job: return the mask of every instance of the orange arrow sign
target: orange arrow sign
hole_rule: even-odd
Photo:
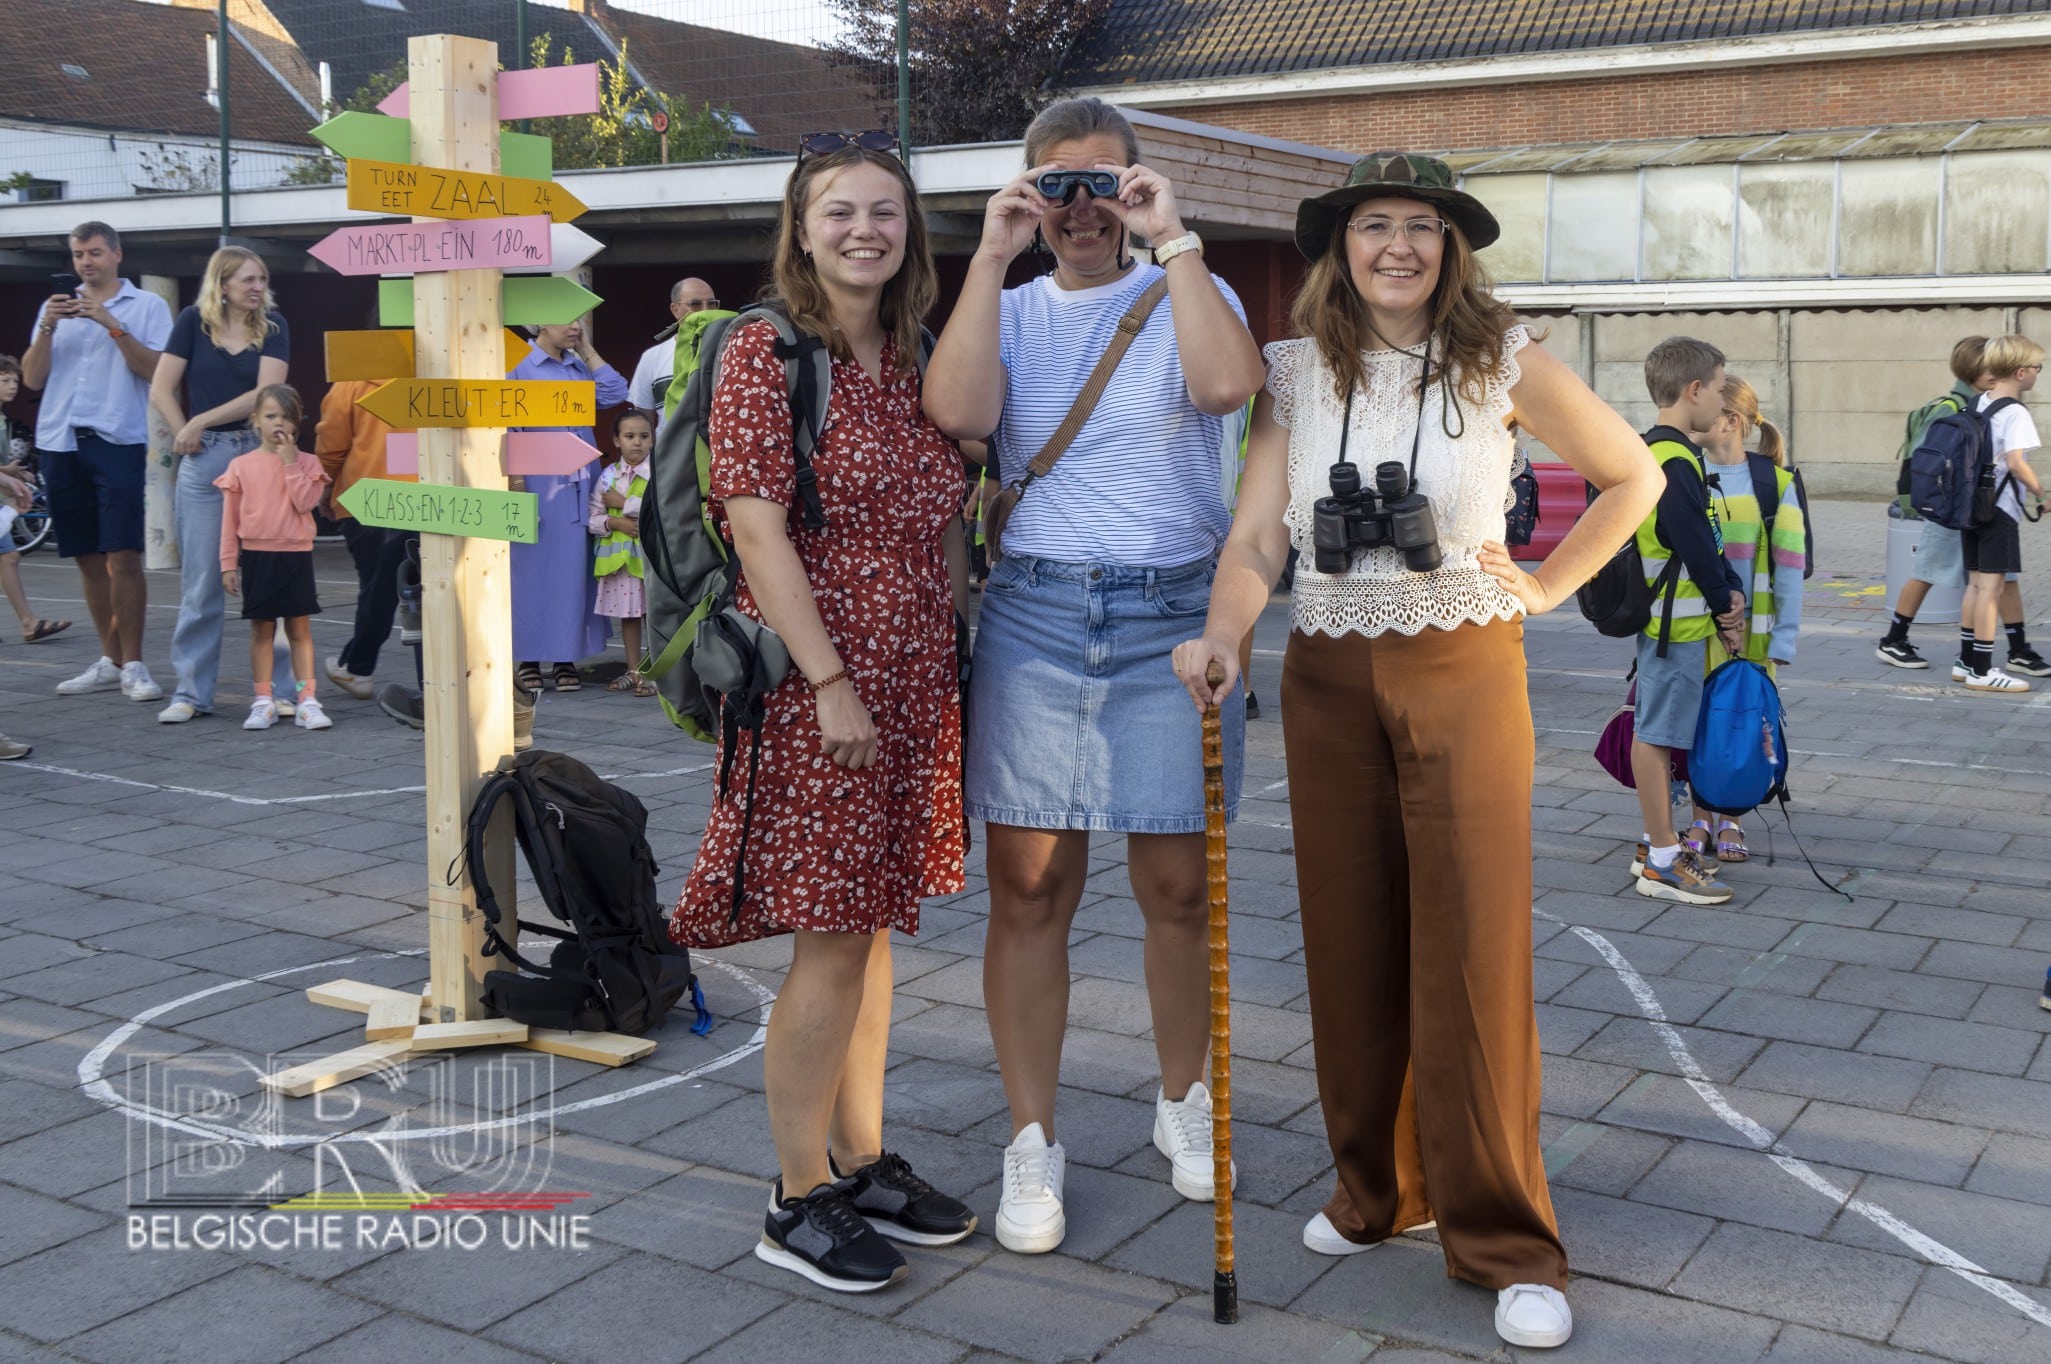
[[[351,380],[379,381],[415,377],[415,335],[411,329],[374,330],[332,331],[326,333],[326,377],[330,383]],[[502,370],[509,371],[529,355],[533,343],[511,329],[502,329],[503,351]]]
[[[591,427],[596,415],[595,384],[589,381],[433,379],[412,378],[389,381],[358,400],[359,405],[398,428]]]
[[[586,212],[586,206],[566,189],[550,182],[479,172],[471,172],[371,160],[348,159],[346,203],[349,208],[403,216],[422,216],[443,219],[476,219],[545,214],[554,221],[567,222]]]

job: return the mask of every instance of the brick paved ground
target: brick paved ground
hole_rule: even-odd
[[[332,732],[244,734],[227,719],[166,728],[119,695],[59,700],[50,689],[90,657],[85,628],[44,646],[0,645],[0,729],[37,746],[0,777],[0,1357],[30,1359],[1025,1359],[1504,1359],[1483,1293],[1447,1280],[1428,1234],[1334,1264],[1297,1243],[1330,1178],[1312,1081],[1278,722],[1253,725],[1244,815],[1233,834],[1241,1326],[1208,1322],[1208,1211],[1175,1197],[1149,1144],[1152,1053],[1140,980],[1139,924],[1115,840],[1102,843],[1074,939],[1075,986],[1060,1127],[1070,1153],[1070,1237],[1057,1255],[1013,1257],[982,1234],[946,1251],[916,1251],[908,1286],[855,1301],[811,1289],[752,1259],[769,1156],[758,1055],[742,1055],[787,957],[776,942],[722,952],[702,972],[721,1025],[706,1039],[669,1025],[653,1058],[619,1072],[555,1061],[553,1140],[513,1139],[532,1168],[461,1168],[486,1143],[470,1129],[403,1146],[416,1187],[582,1190],[584,1248],[129,1248],[129,1171],[169,1171],[168,1187],[251,1193],[273,1172],[285,1197],[316,1187],[308,1146],[216,1147],[174,1163],[161,1130],[109,1106],[150,1100],[194,1111],[165,1081],[206,1076],[229,1097],[200,1117],[238,1129],[264,1120],[251,1076],[264,1055],[347,1046],[360,1020],[305,1002],[303,986],[336,975],[417,986],[424,940],[420,809],[419,782],[418,739],[344,697]],[[1543,1134],[1575,1277],[1577,1361],[2051,1360],[2051,1015],[2036,1004],[2051,945],[2051,694],[1989,699],[1876,664],[1878,508],[1819,507],[1827,569],[1810,584],[1802,665],[1788,675],[1800,830],[1825,875],[1855,891],[1854,904],[1822,892],[1778,833],[1779,859],[1733,870],[1739,896],[1723,909],[1670,907],[1629,894],[1625,870],[1636,807],[1585,755],[1620,693],[1626,651],[1566,613],[1532,623],[1529,640],[1538,738],[1536,975],[1547,1068]],[[898,949],[890,1130],[919,1168],[991,1216],[1006,1124],[979,1003],[984,889],[975,875],[968,893],[929,907],[921,938]],[[649,803],[668,890],[686,867],[708,800],[707,751],[670,733],[650,705],[592,689],[542,702],[541,739],[616,774]],[[354,1133],[501,1117],[507,1095],[471,1087],[493,1062],[476,1055],[285,1107],[286,1132]],[[25,565],[45,612],[84,618],[71,572],[45,553]],[[154,575],[148,658],[162,677],[176,584]],[[222,706],[239,710],[247,672],[231,622]],[[395,1187],[361,1141],[344,1149],[367,1189]],[[326,599],[348,602],[346,560],[322,550]],[[1635,972],[1672,1027],[1658,1032],[1618,968]],[[1272,704],[1280,655],[1263,653],[1255,677]],[[347,629],[334,609],[315,628],[330,650]],[[2028,600],[2051,605],[2051,575],[2037,571]],[[1920,639],[1941,657],[1947,629]]]

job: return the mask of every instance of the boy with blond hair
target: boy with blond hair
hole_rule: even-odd
[[[2000,628],[2000,602],[2005,575],[2021,572],[2020,525],[2026,514],[2021,490],[2027,490],[2036,509],[2031,521],[2041,516],[2042,487],[2026,456],[2042,443],[2021,397],[2033,389],[2043,368],[2045,349],[2024,335],[2012,334],[1990,340],[1984,352],[1982,381],[1987,385],[1975,408],[1989,421],[1989,455],[1996,492],[1994,514],[1988,521],[1961,529],[1961,544],[1968,580],[1961,612],[1961,624],[1974,632],[1964,683],[1969,690],[1980,692],[2027,692],[2032,684],[1993,665],[1994,643]]]

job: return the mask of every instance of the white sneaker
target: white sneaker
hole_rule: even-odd
[[[373,696],[373,684],[371,679],[352,674],[341,667],[339,659],[330,659],[326,666],[326,677],[347,694],[356,699],[367,700]]]
[[[110,657],[103,656],[81,673],[57,685],[56,692],[61,695],[77,695],[113,689],[122,685],[123,673]]]
[[[246,730],[265,730],[274,726],[279,718],[277,706],[272,698],[259,696],[253,700],[249,713],[242,726]]]
[[[1065,1150],[1060,1143],[1048,1144],[1041,1125],[1033,1122],[1020,1132],[1005,1152],[1003,1188],[996,1223],[996,1236],[1001,1245],[1017,1253],[1035,1254],[1053,1251],[1065,1237],[1065,1216],[1062,1202],[1065,1179]]]
[[[1954,682],[1966,682],[1969,676],[1969,671],[1962,662],[1954,661],[1951,665],[1951,677]]]
[[[1213,1201],[1215,1197],[1211,1096],[1201,1081],[1193,1083],[1182,1101],[1167,1100],[1164,1091],[1157,1091],[1156,1119],[1153,1132],[1153,1145],[1171,1161],[1171,1183],[1181,1195],[1195,1201]],[[1232,1182],[1236,1190],[1237,1162],[1232,1165]]]
[[[1964,683],[1968,690],[1984,692],[2026,692],[2032,689],[2030,682],[2012,675],[1995,666],[1983,674],[1969,674]]]
[[[1324,1212],[1320,1211],[1305,1224],[1302,1235],[1303,1244],[1312,1251],[1323,1255],[1339,1257],[1362,1253],[1376,1248],[1379,1243],[1356,1243],[1341,1236]]]
[[[159,712],[156,718],[160,723],[179,724],[191,721],[197,714],[196,708],[191,703],[181,700],[175,700]]]
[[[309,730],[321,730],[331,727],[333,723],[315,698],[309,696],[297,702],[295,722],[298,728]]]
[[[1571,1311],[1562,1292],[1547,1286],[1532,1284],[1516,1284],[1499,1291],[1494,1325],[1500,1337],[1508,1343],[1529,1348],[1551,1348],[1565,1344],[1572,1335],[1573,1323]]]
[[[274,703],[277,716],[282,720],[295,718],[295,704],[291,699],[283,697],[274,697]]]
[[[125,697],[135,702],[147,702],[161,699],[164,694],[160,685],[156,683],[143,662],[138,660],[123,666],[120,671],[120,686]]]

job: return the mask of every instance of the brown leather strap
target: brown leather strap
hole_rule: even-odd
[[[1131,308],[1121,319],[1111,341],[1090,375],[1066,418],[1027,466],[1027,473],[1020,486],[1050,472],[1090,417],[1117,367],[1168,288],[1165,272],[1137,298]]]

